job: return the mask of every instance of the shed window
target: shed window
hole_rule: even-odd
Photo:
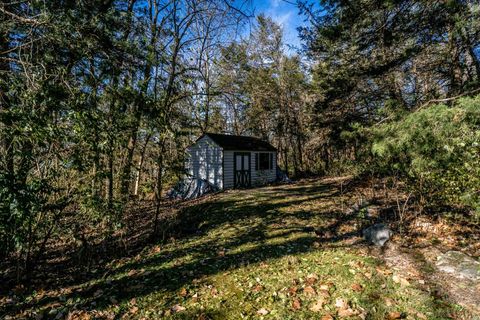
[[[256,154],[257,156],[256,169],[259,170],[272,170],[273,168],[273,153],[258,153]]]

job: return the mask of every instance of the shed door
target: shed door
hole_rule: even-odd
[[[246,188],[251,186],[251,170],[250,166],[251,160],[250,158],[251,156],[249,152],[234,152],[234,188]]]

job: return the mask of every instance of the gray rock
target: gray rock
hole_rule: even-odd
[[[355,212],[359,211],[361,207],[358,203],[356,203],[352,206],[352,210]]]
[[[367,209],[366,217],[369,218],[373,218],[378,216],[378,209],[369,207]]]
[[[472,280],[480,280],[480,262],[461,252],[457,251],[449,251],[444,254],[437,257],[436,265],[438,269],[444,272],[452,274],[459,278],[464,278]]]
[[[377,246],[382,246],[389,240],[393,233],[388,227],[381,223],[379,223],[371,226],[363,230],[363,236],[366,241]]]

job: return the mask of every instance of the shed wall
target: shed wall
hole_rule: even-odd
[[[277,165],[275,152],[267,152],[273,154],[273,165],[272,170],[265,170],[259,171],[255,170],[256,166],[256,153],[265,153],[261,152],[251,151],[251,164],[251,178],[252,186],[257,186],[262,185],[276,181],[276,165]],[[225,189],[229,189],[234,187],[234,152],[250,152],[248,151],[240,151],[224,150],[223,161],[224,159],[224,185]]]
[[[222,162],[223,154],[222,149],[207,136],[205,136],[187,149],[189,155],[187,163],[187,173],[194,177],[206,180],[220,189],[223,189],[223,169]]]
[[[252,184],[253,186],[264,185],[268,183],[271,183],[276,181],[276,168],[277,164],[276,157],[276,153],[274,152],[267,152],[272,154],[273,158],[273,164],[272,169],[268,170],[255,170],[256,166],[256,153],[265,153],[263,152],[252,152]]]

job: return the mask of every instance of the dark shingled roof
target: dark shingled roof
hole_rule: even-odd
[[[208,133],[204,133],[197,141],[203,137],[207,136],[213,140],[217,144],[225,150],[253,151],[276,151],[276,148],[269,143],[260,139],[252,137],[246,136],[228,135],[222,134]]]

